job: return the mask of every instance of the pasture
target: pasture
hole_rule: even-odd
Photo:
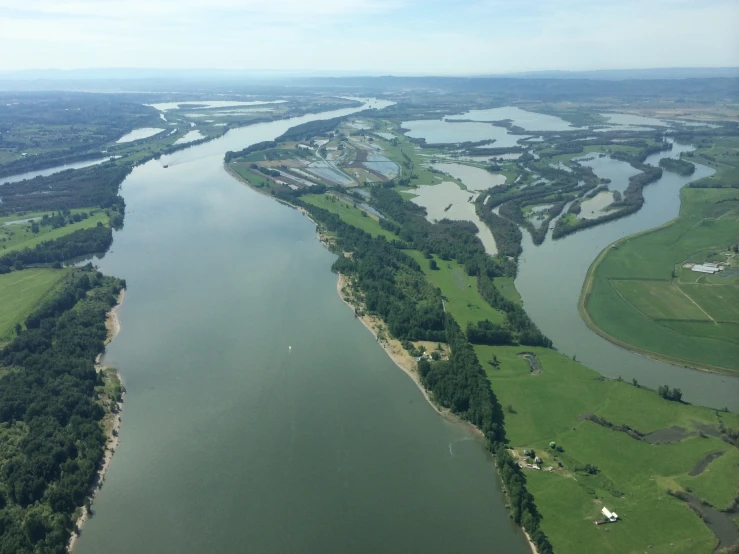
[[[711,552],[715,540],[711,532],[683,502],[667,494],[667,489],[692,489],[694,494],[720,507],[736,493],[739,471],[734,448],[717,438],[699,436],[698,428],[716,428],[721,420],[728,427],[739,427],[739,416],[660,399],[653,391],[620,381],[603,379],[594,371],[554,351],[540,348],[474,346],[506,416],[505,428],[511,447],[519,453],[532,448],[543,459],[542,470],[526,472],[529,487],[543,516],[542,526],[557,550],[565,552],[582,552],[586,543],[591,552]],[[644,434],[678,425],[685,429],[685,437],[666,444],[653,444],[582,418],[582,414],[594,414],[616,426],[625,425]],[[604,526],[596,526],[603,505],[619,513],[622,521]],[[711,462],[704,472],[696,476],[688,475],[709,453],[723,451],[723,456]],[[542,367],[542,374],[534,375],[526,361],[519,356],[523,350],[535,353]],[[583,469],[587,463],[598,469],[593,475]],[[499,362],[499,370],[488,363],[494,355]],[[549,448],[552,441],[562,450]]]
[[[0,336],[0,347],[15,336],[14,326],[18,323],[22,323],[38,304],[70,270],[46,269],[28,269],[20,271],[14,271],[0,276]]]

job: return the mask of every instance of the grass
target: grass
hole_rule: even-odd
[[[503,323],[505,317],[503,313],[493,308],[481,298],[478,292],[476,277],[467,275],[464,267],[454,261],[445,261],[433,255],[439,269],[431,271],[428,261],[421,252],[415,250],[405,251],[414,258],[419,264],[432,284],[441,289],[444,300],[445,310],[453,315],[462,328],[465,329],[468,323],[475,323],[482,320],[487,319],[495,323]]]
[[[379,222],[379,218],[375,215],[364,211],[358,208],[349,202],[330,194],[308,194],[301,197],[303,201],[337,214],[341,219],[347,223],[365,231],[375,237],[379,236],[383,236],[390,240],[398,239],[393,233],[380,227]]]
[[[67,269],[58,270],[52,269],[28,269],[20,271],[14,271],[0,276],[0,307],[0,347],[14,336],[14,326],[18,323],[22,323],[40,301],[52,290],[55,285],[71,271]]]
[[[655,319],[702,320],[708,321],[710,317],[675,285],[667,281],[614,280],[610,280],[611,284],[622,297],[637,310],[648,317]]]
[[[739,342],[736,338],[739,319],[739,286],[722,275],[704,277],[682,267],[686,262],[697,263],[710,259],[735,260],[726,248],[739,242],[739,226],[733,215],[739,204],[737,192],[731,189],[709,189],[683,188],[681,192],[681,212],[677,219],[660,228],[624,239],[603,252],[590,269],[580,300],[580,309],[590,327],[617,344],[675,363],[727,373],[739,372]]]
[[[682,284],[679,288],[710,315],[712,319],[718,322],[724,322],[739,323],[739,286],[725,285],[724,286],[718,285]]]
[[[250,170],[246,164],[238,163],[229,164],[229,168],[235,172],[240,177],[249,184],[258,188],[270,188],[272,182],[267,179],[266,176]]]
[[[736,485],[739,480],[739,449],[729,449],[720,457],[713,460],[703,472],[695,476],[683,476],[678,479],[679,484],[685,489],[691,489],[693,493],[709,502],[718,509],[722,510],[730,506],[734,499],[736,492]]]
[[[655,320],[637,311],[624,301],[607,279],[595,277],[591,284],[591,288],[586,301],[586,314],[597,327],[598,332],[614,342],[623,346],[676,363],[721,372],[736,372],[739,368],[739,343],[727,339],[735,330],[736,325],[726,324],[691,322],[681,325],[674,321]]]
[[[497,347],[475,346],[476,351],[501,404],[513,410],[506,413],[506,432],[512,447],[520,452],[524,448],[534,448],[546,466],[563,463],[564,467],[555,471],[527,472],[528,486],[543,517],[542,526],[558,552],[644,552],[652,545],[650,552],[711,552],[714,536],[684,504],[666,493],[667,488],[684,488],[683,482],[697,482],[692,491],[710,502],[720,502],[736,493],[737,469],[731,463],[736,449],[718,439],[693,436],[671,444],[653,445],[579,418],[582,413],[593,413],[615,424],[628,425],[643,433],[678,425],[694,431],[699,423],[717,426],[720,417],[729,428],[739,426],[739,417],[699,407],[670,402],[659,398],[654,392],[619,381],[603,379],[595,372],[552,350],[526,347]],[[724,465],[709,466],[712,470],[694,478],[687,475],[698,461],[713,451],[726,451]],[[623,520],[613,525],[597,527],[592,522],[600,518],[600,510],[603,505],[618,512]],[[528,363],[517,355],[523,351],[535,352],[543,369],[541,375],[532,375]],[[590,463],[600,469],[594,477],[576,469]],[[553,441],[564,448],[564,453],[552,451],[548,445]],[[487,363],[495,355],[501,364],[497,370]]]
[[[99,221],[107,226],[109,219],[104,211],[98,210],[94,214],[82,221],[66,225],[55,229],[50,226],[43,226],[39,220],[40,231],[35,234],[31,231],[31,223],[4,226],[4,222],[35,217],[40,217],[47,213],[51,216],[52,212],[44,212],[0,218],[0,256],[14,251],[33,247],[45,241],[52,240],[71,233],[77,230],[95,227]],[[71,210],[72,213],[85,211],[89,213],[92,209]]]

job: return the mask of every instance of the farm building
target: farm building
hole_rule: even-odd
[[[615,522],[619,519],[618,515],[614,512],[612,512],[605,507],[603,507],[602,510],[603,515],[611,522]]]
[[[697,272],[709,274],[716,274],[721,269],[714,264],[696,264],[691,267],[692,271]]]

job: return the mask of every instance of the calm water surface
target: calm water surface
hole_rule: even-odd
[[[40,176],[48,176],[70,169],[78,169],[92,166],[100,164],[113,158],[107,157],[99,159],[89,160],[71,163],[40,170],[33,171],[6,177],[0,177],[0,185],[8,183],[12,183],[34,178]]]
[[[421,186],[413,189],[411,201],[427,209],[427,219],[431,222],[444,219],[467,221],[473,222],[478,227],[478,235],[487,253],[491,255],[497,254],[497,246],[493,235],[489,228],[479,218],[475,209],[474,199],[478,196],[477,192],[462,190],[456,183],[449,181],[444,181],[438,184]]]
[[[143,128],[135,129],[119,138],[115,143],[126,143],[151,137],[160,133],[166,129],[146,127],[148,128]]]
[[[490,121],[512,120],[513,124],[526,130],[533,131],[559,131],[574,130],[578,128],[566,121],[558,117],[524,110],[516,107],[507,106],[503,107],[483,110],[473,110],[461,115],[449,116],[444,119],[451,120]]]
[[[127,278],[128,290],[120,312],[122,331],[109,347],[105,362],[119,366],[127,388],[120,445],[77,548],[78,553],[379,552],[491,552],[522,554],[529,550],[507,515],[491,457],[466,428],[439,417],[408,378],[391,361],[336,294],[336,277],[328,269],[335,258],[316,241],[314,225],[298,212],[258,194],[230,178],[222,168],[223,152],[274,138],[296,123],[346,114],[357,110],[345,110],[232,130],[225,137],[167,157],[168,169],[155,160],[135,169],[122,186],[128,210],[124,229],[116,234],[111,252],[99,262],[103,272]]]

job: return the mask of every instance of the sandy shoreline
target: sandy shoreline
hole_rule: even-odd
[[[445,417],[456,417],[449,412],[440,408],[433,402],[428,392],[421,382],[416,368],[416,364],[414,360],[408,356],[401,356],[399,353],[404,351],[400,342],[395,339],[387,339],[381,340],[378,336],[378,330],[372,325],[376,325],[381,321],[365,314],[360,317],[357,317],[372,334],[377,341],[393,362],[413,380],[428,402],[439,414]],[[345,296],[342,289],[349,282],[344,275],[339,273],[337,283],[337,291],[342,301],[354,311],[356,307],[350,303]],[[479,433],[479,429],[473,428]]]
[[[93,492],[90,498],[90,506],[93,503],[100,485],[105,480],[105,476],[110,466],[111,461],[120,441],[119,434],[121,423],[121,413],[123,406],[123,400],[117,403],[116,411],[107,413],[103,420],[107,440],[102,463],[93,485]],[[106,319],[106,326],[108,333],[104,344],[108,344],[119,334],[121,326],[117,312],[123,301],[125,291],[121,290],[116,304],[108,313]],[[72,552],[84,525],[90,516],[87,508],[83,506],[79,517],[76,522],[68,544],[68,551]],[[102,365],[103,352],[96,357],[95,367],[98,372],[109,371],[114,371],[120,381],[120,376],[116,370]]]
[[[408,356],[401,356],[398,351],[405,352],[399,340],[393,339],[387,339],[381,340],[378,336],[378,332],[375,326],[383,321],[366,315],[357,317],[372,334],[392,361],[412,379],[427,401],[439,415],[447,419],[464,425],[476,434],[479,438],[484,439],[482,431],[470,423],[461,419],[447,409],[442,409],[433,401],[428,392],[421,382],[416,367],[416,363],[414,359]],[[337,291],[342,301],[354,312],[355,306],[348,301],[343,291],[344,286],[348,284],[347,278],[339,273],[337,283]],[[524,535],[533,554],[538,554],[538,550],[527,532],[522,527],[518,526]],[[507,500],[510,500],[504,487],[502,491]]]

